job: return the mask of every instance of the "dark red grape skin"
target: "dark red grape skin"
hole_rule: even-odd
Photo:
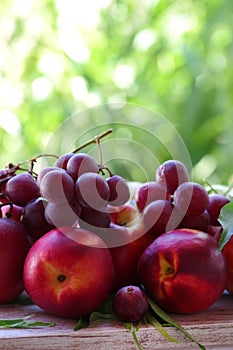
[[[110,215],[108,212],[106,207],[100,208],[97,210],[87,206],[81,206],[81,211],[79,219],[79,223],[82,228],[91,229],[89,230],[95,231],[95,229],[101,227],[101,228],[105,228],[109,227],[110,223]]]
[[[140,212],[142,212],[147,205],[156,200],[163,199],[169,199],[170,195],[166,192],[164,188],[161,187],[158,183],[154,181],[144,183],[142,186],[140,186],[136,192],[135,198],[136,204]]]
[[[57,159],[54,163],[54,167],[58,167],[66,170],[67,166],[67,164],[69,160],[74,154],[75,153],[66,153],[64,154],[63,154],[58,158]]]
[[[106,181],[109,187],[110,193],[109,198],[108,200],[110,205],[115,206],[119,206],[124,204],[129,200],[130,196],[130,192],[129,188],[125,179],[118,175],[114,175],[106,179]]]
[[[26,172],[18,174],[17,175],[13,177],[7,182],[5,191],[7,196],[11,202],[12,201],[15,204],[23,207],[30,201],[40,196],[40,190],[35,179],[34,178],[30,173]]]
[[[49,201],[56,202],[61,202],[70,201],[74,194],[74,183],[72,177],[63,169],[58,168],[55,170],[49,171],[48,173],[44,175],[41,181],[40,186],[40,190],[42,197]]]
[[[212,225],[219,226],[220,224],[218,220],[219,215],[221,210],[223,206],[230,202],[230,200],[225,196],[221,194],[213,193],[214,194],[209,194],[209,203],[207,209],[208,212],[210,216],[211,222]]]
[[[146,230],[156,237],[165,232],[176,228],[180,222],[180,216],[177,210],[169,200],[157,200],[150,203],[144,210],[142,218],[145,225]]]
[[[174,193],[173,200],[174,200],[174,204],[179,211],[180,211],[182,215],[199,215],[205,211],[207,209],[209,201],[209,196],[207,192],[204,187],[197,183],[193,182],[185,182],[178,187]]]
[[[83,153],[77,153],[79,154],[75,154],[68,160],[67,165],[67,171],[74,180],[77,180],[82,174],[90,172],[91,173],[98,173],[99,169],[99,167],[97,163],[93,157],[87,154]]]
[[[118,290],[113,299],[112,306],[114,313],[119,320],[125,322],[137,322],[142,321],[149,309],[149,304],[146,295],[143,290],[138,287],[133,285],[123,287]]]
[[[53,228],[54,228],[54,226],[49,224],[46,220],[44,216],[45,208],[48,203],[46,200],[41,197],[38,198],[29,202],[24,208],[22,219],[22,222],[26,229],[30,237],[35,241]]]
[[[77,212],[78,214],[77,205],[76,208],[76,213],[71,206],[68,202],[49,202],[46,207],[45,210],[45,218],[47,222],[51,225],[53,225],[56,227],[69,226],[73,226],[76,221],[77,221],[78,217]],[[81,210],[81,208],[80,207],[79,214]]]
[[[207,210],[204,211],[204,212],[198,215],[188,215],[184,216],[184,217],[179,225],[179,228],[187,228],[194,229],[202,231],[207,232],[210,224],[210,218],[209,214]]]
[[[169,194],[173,194],[177,187],[184,182],[189,181],[189,177],[187,169],[185,165],[181,162],[177,160],[170,160],[163,162],[157,169],[155,178],[159,185],[165,189]]]
[[[106,207],[109,197],[110,192],[109,187],[105,179],[101,175],[94,173],[85,173],[80,176],[77,180],[75,186],[75,196],[77,200],[81,205],[90,207],[97,210],[102,207]]]
[[[57,170],[58,168],[54,166],[52,168],[52,166],[50,167],[46,167],[42,169],[41,170],[39,173],[37,177],[37,182],[40,187],[40,184],[42,180],[43,177],[49,172],[53,170]]]

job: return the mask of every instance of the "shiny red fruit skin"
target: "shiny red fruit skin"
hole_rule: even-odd
[[[210,235],[201,231],[186,229],[178,229],[163,234],[159,237],[145,250],[140,259],[138,265],[138,273],[140,281],[144,286],[149,295],[162,307],[169,312],[180,314],[193,314],[208,309],[222,294],[226,287],[227,275],[225,260],[222,253],[218,249],[218,243],[216,239]]]
[[[97,309],[106,299],[111,291],[114,277],[114,270],[110,253],[103,241],[95,234],[86,230],[73,227],[63,227],[61,228],[56,228],[47,233],[36,241],[27,255],[24,266],[24,277],[25,289],[35,304],[42,308],[46,312],[53,315],[66,318],[79,318],[84,316]]]
[[[24,288],[23,277],[23,269],[24,261],[29,250],[31,245],[31,242],[22,224],[14,220],[9,219],[5,218],[0,218],[0,255],[1,259],[0,270],[0,280],[1,284],[0,293],[0,304],[4,304],[12,302],[20,295]]]
[[[149,310],[149,306],[146,295],[143,290],[139,287],[134,285],[129,285],[119,289],[115,295],[112,304],[113,310],[118,319],[124,322],[137,322],[141,321]]]

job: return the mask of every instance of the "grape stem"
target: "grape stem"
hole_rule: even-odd
[[[94,137],[90,140],[77,147],[76,149],[71,152],[72,153],[76,153],[82,149],[94,143],[99,143],[100,139],[101,139],[111,133],[112,133],[113,130],[112,129],[108,129],[108,130]]]
[[[108,135],[114,130],[110,129],[109,129],[104,132],[94,137],[90,140],[84,143],[71,152],[74,153],[76,153],[82,149],[94,143],[97,145],[98,152],[99,156],[99,172],[101,172],[103,176],[104,174],[104,170],[107,170],[109,174],[109,176],[111,176],[113,175],[109,169],[110,168],[105,167],[103,163],[103,158],[102,151],[100,145],[100,140],[104,137]]]

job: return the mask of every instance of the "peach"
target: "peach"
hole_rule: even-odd
[[[24,277],[25,289],[35,304],[36,304],[48,313],[62,317],[69,318],[79,318],[93,311],[103,303],[111,291],[114,278],[114,270],[111,256],[103,241],[95,234],[89,231],[83,229],[72,227],[62,227],[53,229],[37,240],[31,248],[26,258],[24,266]]]
[[[227,276],[226,264],[223,255],[218,249],[218,243],[216,239],[210,235],[201,231],[189,229],[177,229],[163,234],[157,238],[152,243],[143,253],[140,258],[138,265],[138,274],[141,282],[150,296],[162,307],[169,312],[183,314],[192,314],[209,308],[222,294],[226,286]]]

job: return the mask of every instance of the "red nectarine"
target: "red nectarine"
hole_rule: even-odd
[[[225,259],[227,267],[227,283],[226,288],[232,295],[233,293],[233,235],[228,242],[225,245],[222,250],[223,255]]]
[[[140,280],[151,297],[166,310],[173,313],[190,314],[204,310],[210,307],[222,294],[226,286],[226,282],[227,274],[225,261],[223,255],[218,249],[218,243],[216,239],[210,235],[201,231],[186,229],[178,229],[163,234],[156,239],[144,252],[141,257],[138,264],[138,271]]]
[[[89,231],[83,229],[71,227],[63,227],[54,229],[47,233],[34,243],[27,256],[24,267],[24,278],[25,288],[34,303],[49,313],[60,317],[77,318],[81,317],[93,311],[103,303],[111,291],[114,277],[114,270],[111,256],[104,242],[95,234]]]
[[[23,265],[28,251],[31,245],[31,242],[29,238],[23,225],[15,220],[4,218],[0,218],[0,255],[1,259],[0,270],[0,280],[1,284],[0,293],[0,304],[8,303],[14,301],[20,294],[24,290],[23,277]]]

